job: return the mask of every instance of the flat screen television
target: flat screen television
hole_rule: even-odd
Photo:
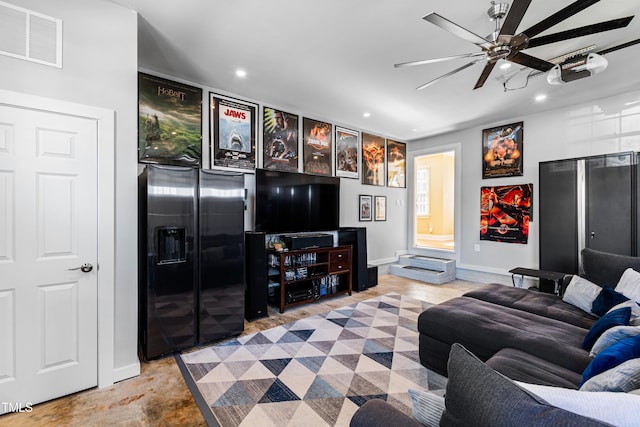
[[[340,203],[340,178],[261,169],[256,169],[255,230],[268,233],[281,233],[330,231],[339,229]]]

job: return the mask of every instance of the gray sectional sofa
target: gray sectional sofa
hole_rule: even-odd
[[[582,349],[583,339],[598,318],[562,300],[559,296],[495,284],[488,284],[463,295],[427,309],[418,318],[420,362],[426,367],[447,377],[447,363],[452,344],[459,343],[492,368],[514,380],[535,384],[577,389],[584,370],[591,360],[588,351]],[[615,287],[623,273],[629,267],[640,272],[640,258],[610,254],[585,248],[582,252],[583,269],[581,276],[600,286]]]
[[[576,415],[559,409],[533,394],[524,392],[510,380],[536,385],[559,387],[563,389],[578,389],[583,372],[592,359],[582,345],[585,337],[592,325],[597,321],[596,317],[566,302],[559,296],[495,284],[487,284],[462,296],[431,307],[420,314],[418,321],[420,362],[426,367],[448,377],[446,410],[439,422],[441,426],[492,425],[610,425],[591,419],[572,419]],[[627,267],[640,272],[640,258],[623,256],[586,249],[582,251],[582,270],[580,276],[602,287],[614,288]],[[421,425],[381,400],[372,400],[363,405],[353,417],[351,427],[365,426]],[[568,275],[564,280],[563,289],[569,283],[572,277]]]

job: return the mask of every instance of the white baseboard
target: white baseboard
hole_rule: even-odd
[[[118,382],[135,377],[140,375],[140,362],[132,364],[122,367],[114,369],[114,383]]]

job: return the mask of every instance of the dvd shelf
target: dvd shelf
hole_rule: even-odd
[[[268,254],[269,280],[269,300],[273,304],[278,306],[282,314],[287,307],[312,302],[316,300],[343,294],[352,294],[351,245],[335,247],[285,251],[273,251]]]

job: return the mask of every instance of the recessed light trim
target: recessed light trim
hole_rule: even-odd
[[[536,102],[541,102],[545,100],[546,100],[547,96],[546,94],[540,94],[536,95],[535,98],[534,98]]]
[[[247,74],[245,70],[241,69],[237,69],[235,74],[237,75],[235,76],[242,78],[246,77]]]
[[[365,118],[369,118],[371,115],[372,114],[368,112],[364,112],[366,113],[363,113],[363,117]]]

